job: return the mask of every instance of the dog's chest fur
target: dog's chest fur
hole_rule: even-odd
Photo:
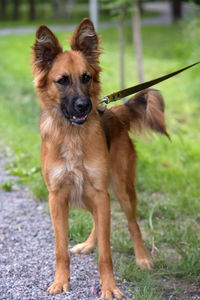
[[[42,155],[43,159],[43,174],[49,190],[55,192],[60,190],[65,185],[70,190],[69,199],[73,206],[85,208],[84,199],[88,197],[88,192],[91,188],[100,190],[104,185],[102,177],[106,179],[107,171],[106,173],[107,167],[106,158],[104,157],[99,160],[99,155],[102,151],[104,143],[104,138],[94,144],[92,143],[98,134],[100,138],[101,129],[98,122],[93,122],[92,127],[95,132],[91,138],[91,132],[85,128],[74,127],[66,126],[61,127],[56,120],[47,113],[43,113],[40,122],[40,129],[44,146],[44,150]],[[97,155],[94,156],[94,153],[100,153]],[[95,151],[97,147],[98,151]]]
[[[82,144],[81,140],[79,136],[77,136],[72,139],[68,139],[64,140],[63,146],[61,148],[61,156],[64,161],[64,166],[66,169],[66,179],[68,184],[69,182],[71,191],[70,193],[70,197],[71,205],[78,207],[84,207],[83,200],[82,202],[83,192],[84,178],[83,157]]]
[[[67,180],[71,181],[70,182],[71,188],[71,193],[70,198],[71,204],[75,206],[82,207],[84,206],[82,201],[84,180],[83,169],[83,158],[82,145],[80,137],[76,136],[78,137],[65,141],[64,142],[63,146],[61,148],[61,156],[64,160],[64,162],[66,169]]]
[[[61,147],[60,148],[60,152],[59,156],[60,156],[62,162],[57,166],[53,168],[51,172],[51,176],[52,180],[57,182],[57,184],[62,183],[70,185],[70,199],[71,205],[78,207],[84,207],[82,199],[83,195],[84,175],[83,160],[83,156],[82,145],[80,137],[78,135],[72,138],[66,136]]]

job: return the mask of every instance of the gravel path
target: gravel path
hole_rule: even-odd
[[[80,299],[82,300],[87,299],[92,300],[99,299],[100,295],[99,274],[93,255],[82,256],[82,255],[71,255],[71,279],[70,284],[71,288],[71,292],[66,292],[55,296],[51,296],[46,293],[47,287],[52,283],[54,275],[55,265],[54,244],[53,231],[49,215],[45,213],[45,205],[42,203],[38,203],[32,200],[26,187],[21,187],[17,190],[8,193],[0,188],[0,285],[0,299],[25,300],[42,300],[49,299],[53,300],[66,299],[72,300]],[[2,168],[3,162],[3,158],[0,154],[0,184],[6,180],[14,177],[8,175]],[[117,283],[127,297],[126,299],[132,299],[133,289],[124,284]]]

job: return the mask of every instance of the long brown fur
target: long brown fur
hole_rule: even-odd
[[[108,299],[115,297],[120,299],[124,296],[117,287],[114,279],[110,247],[110,201],[108,191],[110,184],[128,220],[128,226],[133,243],[137,264],[143,269],[151,269],[152,262],[146,251],[142,239],[140,230],[136,220],[136,195],[134,182],[135,178],[136,152],[128,134],[129,130],[141,130],[145,128],[167,135],[164,117],[164,102],[159,92],[155,90],[147,90],[139,93],[123,105],[113,107],[100,116],[97,107],[100,89],[99,75],[100,69],[98,57],[100,53],[99,40],[92,23],[89,19],[84,19],[79,25],[72,38],[70,51],[63,51],[55,35],[45,26],[40,26],[37,30],[32,59],[35,84],[42,110],[40,124],[40,128],[42,139],[42,148],[41,155],[43,176],[49,192],[49,202],[51,215],[55,233],[56,257],[56,272],[54,281],[47,291],[52,295],[69,289],[68,281],[70,277],[67,233],[69,204],[88,209],[94,219],[94,226],[89,237],[84,243],[73,246],[72,253],[88,253],[93,250],[98,242],[99,252],[99,261],[100,281],[102,285],[102,299]],[[80,126],[74,125],[72,120],[66,118],[66,111],[61,111],[61,105],[63,100],[67,106],[75,98],[82,98],[88,96],[93,106],[87,117],[87,122]],[[85,74],[89,74],[91,78],[88,83],[83,83]],[[66,87],[61,85],[59,80],[67,80]]]

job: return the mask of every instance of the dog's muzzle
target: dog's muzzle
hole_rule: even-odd
[[[85,97],[83,98],[75,98],[71,106],[68,110],[65,104],[61,104],[61,109],[63,114],[72,124],[77,125],[82,125],[87,121],[87,117],[89,113],[90,113],[92,109],[92,105],[91,101],[89,97]]]

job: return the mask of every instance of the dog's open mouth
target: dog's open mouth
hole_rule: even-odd
[[[70,124],[77,125],[83,125],[87,120],[88,113],[91,111],[91,108],[84,112],[80,113],[76,115],[75,116],[75,112],[73,113],[69,113],[65,106],[66,105],[61,104],[61,110],[65,118],[67,119],[72,123]]]
[[[87,118],[87,114],[80,116],[72,116],[74,117],[70,118],[70,122],[75,125],[82,125],[86,122]]]

